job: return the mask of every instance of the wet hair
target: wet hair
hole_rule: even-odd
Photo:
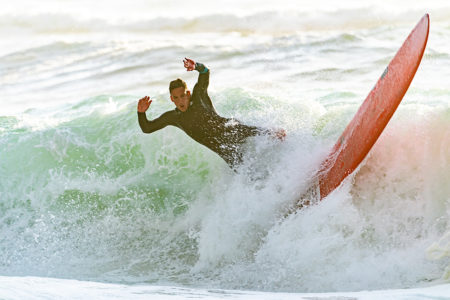
[[[171,81],[169,87],[169,92],[171,93],[173,89],[179,88],[180,87],[184,87],[185,90],[187,90],[187,86],[186,82],[179,78],[178,79]]]

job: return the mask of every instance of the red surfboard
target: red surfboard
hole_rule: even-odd
[[[380,78],[340,137],[323,163],[318,174],[320,194],[320,199],[324,198],[341,184],[343,180],[357,168],[375,143],[397,108],[406,92],[414,76],[422,58],[427,42],[429,31],[429,15],[425,14],[407,38],[395,56],[384,71]]]

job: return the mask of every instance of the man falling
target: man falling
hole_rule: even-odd
[[[267,134],[271,135],[283,140],[286,135],[285,131],[282,129],[275,131],[252,126],[245,125],[232,118],[224,118],[217,113],[207,92],[209,81],[210,70],[201,63],[195,63],[192,59],[185,58],[184,63],[184,67],[189,71],[197,70],[199,73],[198,81],[194,87],[192,94],[184,81],[178,78],[170,83],[169,87],[170,97],[176,108],[164,113],[159,117],[153,120],[148,120],[145,113],[148,109],[152,101],[150,97],[146,96],[139,100],[137,109],[139,125],[144,133],[151,133],[170,125],[175,126],[181,129],[194,140],[215,152],[225,160],[232,169],[242,162],[243,154],[242,146],[248,137]]]

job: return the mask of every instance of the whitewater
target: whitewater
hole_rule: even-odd
[[[450,299],[450,39],[450,4],[436,0],[419,3],[408,1],[275,1],[189,1],[131,1],[19,0],[1,5],[0,22],[0,299],[190,299]],[[430,36],[421,65],[396,113],[363,163],[341,186],[321,202],[289,214],[299,197],[317,202],[310,189],[319,166],[411,30],[425,13],[430,13]],[[137,100],[147,95],[154,99],[146,115],[150,120],[173,108],[168,91],[169,82],[181,76],[192,89],[198,73],[185,71],[182,61],[186,56],[204,64],[211,70],[209,94],[220,116],[236,118],[245,124],[287,130],[285,142],[262,136],[248,140],[244,164],[234,173],[220,157],[172,126],[149,135],[141,132],[137,120]]]

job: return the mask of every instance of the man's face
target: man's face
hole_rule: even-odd
[[[188,109],[189,105],[190,97],[190,91],[185,89],[184,87],[180,87],[173,89],[171,92],[171,99],[172,101],[180,111],[184,112]]]

